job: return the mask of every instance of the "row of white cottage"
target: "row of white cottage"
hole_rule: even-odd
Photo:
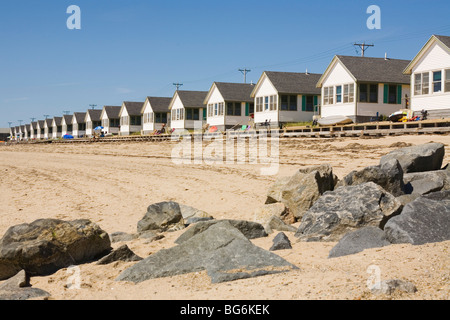
[[[256,85],[250,84],[214,82],[209,91],[189,91],[177,90],[172,97],[147,97],[144,102],[123,102],[121,106],[106,106],[101,110],[90,110],[39,121],[27,125],[12,128],[12,135],[28,139],[43,139],[58,138],[68,133],[76,137],[93,135],[95,127],[102,126],[107,133],[127,135],[137,132],[148,134],[160,129],[163,123],[172,129],[194,129],[194,121],[202,121],[221,130],[248,124],[250,117],[256,125],[269,122],[271,126],[278,126],[283,123],[311,121],[316,113],[322,117],[337,115],[347,116],[355,122],[364,122],[381,115],[388,115],[398,110],[407,108],[415,112],[428,111],[429,118],[440,118],[450,116],[450,37],[433,35],[412,61],[395,59],[345,56],[335,56],[323,74],[264,71]]]

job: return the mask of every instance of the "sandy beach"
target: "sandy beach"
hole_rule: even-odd
[[[430,142],[443,142],[446,148],[444,165],[450,162],[450,135],[409,135],[400,137],[315,139],[285,139],[280,141],[280,165],[278,174],[274,176],[260,175],[260,166],[251,164],[174,164],[170,158],[174,142],[140,142],[73,144],[24,144],[0,147],[0,237],[11,226],[44,218],[55,218],[64,220],[89,219],[109,233],[118,232],[135,233],[137,223],[144,215],[148,205],[162,201],[171,200],[206,211],[216,219],[235,219],[254,220],[254,210],[264,204],[268,189],[278,176],[289,176],[302,167],[327,163],[332,165],[334,173],[341,179],[352,170],[378,164],[381,156],[396,148]],[[117,262],[107,265],[85,264],[79,265],[80,289],[67,288],[67,283],[72,275],[71,270],[62,269],[49,276],[31,278],[31,285],[51,293],[51,300],[107,300],[122,299],[197,300],[216,299],[220,300],[375,299],[407,299],[446,300],[450,298],[450,241],[420,245],[399,244],[368,250],[352,255],[329,259],[327,255],[336,242],[298,242],[293,233],[286,232],[294,248],[274,252],[299,268],[289,272],[216,284],[212,284],[206,272],[201,272],[150,280],[137,284],[115,281],[116,277],[134,262]],[[417,288],[417,293],[396,293],[392,296],[372,294],[367,286],[369,266],[378,266],[381,272],[381,280],[400,279],[412,282]],[[135,239],[126,243],[136,254],[144,258],[161,249],[175,246],[174,241],[184,230],[164,233],[164,238],[151,242],[147,239]],[[251,240],[254,244],[268,250],[276,232],[267,237]],[[115,249],[125,242],[118,242],[111,244]]]

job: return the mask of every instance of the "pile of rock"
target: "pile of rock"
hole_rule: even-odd
[[[358,252],[368,248],[378,247],[396,243],[420,244],[450,240],[450,171],[448,166],[441,168],[445,152],[443,143],[429,143],[422,145],[403,148],[391,152],[380,159],[380,165],[370,166],[350,173],[338,182],[330,166],[324,165],[301,170],[292,177],[279,179],[269,190],[266,203],[283,203],[300,223],[295,235],[301,241],[340,241],[331,251],[330,258]]]

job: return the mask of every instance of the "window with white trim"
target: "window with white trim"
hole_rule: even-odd
[[[429,94],[429,74],[430,73],[427,72],[423,73],[418,73],[414,75],[414,94],[416,95],[420,95]]]
[[[324,87],[324,105],[333,104],[334,104],[334,87],[330,86],[331,87]]]
[[[444,88],[445,92],[450,92],[450,69],[446,69],[445,72],[446,76],[445,77],[445,84]]]
[[[442,90],[442,71],[437,71],[433,72],[433,92],[441,92]]]

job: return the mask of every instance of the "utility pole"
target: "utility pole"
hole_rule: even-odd
[[[97,105],[95,104],[91,104],[89,105],[92,109],[93,111]]]
[[[63,111],[64,116],[65,115],[69,115],[70,113],[70,111]]]
[[[179,87],[180,87],[184,84],[178,83],[173,83],[174,86],[176,86],[176,91],[180,90],[179,89]]]
[[[49,116],[50,115],[43,115],[46,120]]]
[[[31,122],[34,122],[36,118],[30,118]]]
[[[10,129],[13,122],[8,122],[9,126]]]
[[[368,47],[374,47],[374,45],[372,44],[365,44],[365,42],[361,43],[354,43],[354,46],[359,46],[361,50],[361,57],[364,57],[365,55],[365,51],[366,51]]]
[[[244,83],[246,83],[246,77],[247,73],[251,71],[252,70],[246,69],[238,69],[238,71],[240,71],[244,76]]]

